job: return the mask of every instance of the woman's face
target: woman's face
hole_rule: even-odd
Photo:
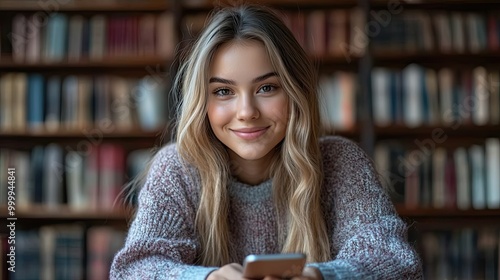
[[[266,159],[271,156],[271,152],[275,146],[283,140],[285,136],[288,118],[288,98],[281,85],[280,79],[272,66],[264,46],[261,42],[252,40],[232,42],[222,45],[215,53],[211,66],[209,76],[208,95],[208,118],[212,129],[218,139],[228,148],[231,159],[236,160],[255,160]]]

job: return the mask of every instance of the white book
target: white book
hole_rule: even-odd
[[[490,95],[488,91],[488,76],[487,72],[485,68],[480,66],[473,69],[473,96],[475,105],[472,109],[472,120],[475,125],[484,125],[488,123],[489,119],[489,105],[490,101],[489,99]]]
[[[433,185],[432,204],[434,208],[444,208],[446,199],[445,198],[446,193],[445,184],[445,175],[446,153],[446,149],[439,147],[434,150],[432,159],[433,173]]]
[[[141,128],[145,130],[156,130],[161,128],[165,123],[165,105],[166,101],[165,98],[165,89],[162,85],[145,78],[140,80],[137,88],[140,98],[135,98]]]
[[[484,209],[486,206],[486,189],[485,166],[485,159],[484,148],[479,145],[474,145],[469,148],[469,153],[471,165],[471,179],[472,184],[471,187],[472,201],[472,205],[474,209]]]
[[[456,169],[457,196],[457,207],[462,210],[469,209],[471,205],[470,201],[471,195],[470,183],[469,164],[466,147],[459,147],[454,152],[454,158]]]
[[[451,69],[447,68],[441,68],[438,73],[438,80],[440,96],[440,104],[441,122],[446,125],[453,123],[456,119],[453,112],[453,90],[454,82],[453,73]]]
[[[334,129],[334,112],[335,108],[333,107],[335,103],[335,98],[333,81],[334,79],[332,75],[322,75],[320,78],[319,89],[320,87],[319,94],[319,102],[320,110],[322,125],[327,133],[333,133]]]
[[[68,198],[68,203],[69,207],[73,209],[78,210],[84,209],[87,205],[88,196],[84,188],[84,160],[82,156],[79,152],[74,151],[70,151],[66,154],[65,161],[66,182]]]
[[[42,44],[41,39],[42,26],[39,22],[40,18],[36,15],[33,15],[28,19],[27,24],[27,29],[26,60],[27,63],[35,63],[40,61],[41,52],[41,48]]]
[[[391,110],[390,106],[391,102],[390,93],[390,75],[389,70],[382,68],[374,68],[372,71],[373,107],[373,113],[374,123],[378,126],[387,126],[391,124]]]
[[[423,108],[422,104],[423,92],[423,86],[422,81],[423,69],[415,64],[411,64],[404,68],[402,73],[403,91],[403,98],[404,102],[403,107],[403,117],[405,125],[411,128],[416,127],[423,124]]]
[[[500,138],[487,138],[485,147],[486,153],[486,179],[487,207],[491,209],[496,209],[500,208]]]

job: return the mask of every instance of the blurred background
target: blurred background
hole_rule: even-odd
[[[122,247],[137,195],[124,189],[124,184],[140,173],[155,150],[172,139],[175,98],[169,91],[179,60],[179,52],[189,45],[204,25],[207,14],[214,6],[256,3],[276,8],[299,41],[315,62],[320,73],[321,110],[325,132],[353,139],[369,154],[400,215],[409,225],[409,240],[422,257],[426,279],[500,279],[500,1],[374,0],[262,0],[258,1],[94,0],[0,0],[0,220],[7,222],[0,229],[0,270],[2,279],[107,279],[112,256]],[[8,272],[12,258],[11,241],[15,240],[15,273]]]

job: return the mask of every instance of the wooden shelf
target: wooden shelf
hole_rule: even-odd
[[[161,12],[170,9],[169,5],[169,1],[161,0],[104,0],[100,1],[94,0],[89,1],[79,0],[50,1],[26,0],[2,0],[0,3],[0,11],[24,12],[22,11],[29,12],[46,11],[47,13],[52,12],[105,12]]]
[[[59,206],[55,208],[50,208],[43,205],[35,205],[28,208],[20,209],[16,209],[14,218],[17,218],[18,222],[22,220],[45,220],[49,221],[56,220],[66,220],[81,221],[83,220],[90,221],[125,220],[130,218],[130,210],[122,209],[112,210],[114,211],[106,210],[76,210],[72,209],[67,206]],[[11,217],[7,215],[7,208],[4,206],[0,208],[0,219],[6,219]]]
[[[399,67],[407,65],[411,63],[418,63],[424,66],[434,67],[455,66],[467,66],[471,67],[476,66],[486,66],[490,65],[497,66],[498,63],[496,62],[500,60],[500,52],[494,52],[466,53],[448,53],[434,52],[430,53],[418,52],[406,52],[396,51],[392,52],[384,51],[373,51],[372,54],[374,66],[394,66]],[[474,56],[474,60],[470,58]]]
[[[17,139],[22,138],[27,138],[31,139],[38,138],[82,138],[91,136],[96,137],[96,135],[92,128],[88,128],[86,133],[84,130],[72,131],[70,130],[57,132],[35,131],[11,132],[0,132],[0,136],[2,139],[9,138],[13,138]],[[110,133],[104,133],[100,130],[97,136],[104,138],[145,138],[158,137],[161,133],[161,131],[146,131],[139,129],[134,129],[128,130],[117,131]]]
[[[168,141],[170,136],[161,131],[145,131],[138,129],[126,131],[116,131],[112,133],[96,133],[91,130],[87,133],[80,131],[70,131],[50,133],[46,132],[8,133],[0,132],[0,146],[21,149],[25,149],[37,145],[46,145],[55,142],[69,147],[80,146],[86,146],[103,143],[118,143],[129,149],[150,148],[159,145],[163,142]]]
[[[112,226],[118,228],[126,229],[129,222],[131,221],[133,212],[129,209],[103,210],[74,210],[66,206],[59,206],[52,209],[42,205],[35,206],[31,206],[26,209],[16,209],[14,217],[7,215],[7,208],[4,206],[0,208],[0,219],[9,222],[11,221],[16,223],[16,229],[36,229],[44,225],[65,224],[71,224],[75,223],[82,224],[88,227],[93,226]],[[0,234],[6,234],[7,228],[0,228]],[[15,218],[15,220],[8,220],[8,218]]]
[[[464,10],[468,11],[473,10],[484,10],[494,8],[500,8],[500,2],[496,0],[480,0],[476,1],[472,0],[403,0],[398,2],[403,8],[414,9],[439,9],[448,10],[452,9],[457,10]],[[370,0],[370,7],[376,9],[387,9],[388,1],[380,0]]]
[[[500,137],[500,125],[486,125],[482,126],[468,125],[463,124],[455,128],[443,126],[422,126],[414,128],[410,128],[402,125],[393,125],[386,127],[375,127],[375,135],[377,139],[402,138],[410,138],[423,137],[432,138],[433,133],[436,131],[442,130],[444,135],[451,137],[476,138]]]
[[[338,0],[334,1],[330,0],[310,0],[306,1],[294,0],[269,0],[265,1],[265,5],[277,8],[282,8],[299,10],[321,8],[352,8],[357,6],[358,1],[354,0]],[[234,1],[219,1],[215,2],[211,0],[197,0],[192,1],[187,1],[183,3],[183,5],[187,12],[202,11],[208,11],[214,7],[214,3],[229,4]],[[249,0],[251,1],[245,1],[245,3],[254,3],[261,4],[262,1]]]
[[[449,209],[444,208],[442,209],[422,208],[410,209],[403,207],[396,207],[398,213],[410,226],[418,230],[421,229],[445,229],[443,230],[470,227],[489,227],[493,226],[500,227],[500,209],[485,209],[479,210],[471,209],[467,210]]]
[[[147,67],[156,67],[152,70],[155,70],[158,65],[162,67],[168,65],[168,59],[156,56],[135,56],[117,57],[111,56],[99,61],[84,60],[76,62],[63,61],[61,62],[48,62],[26,63],[20,63],[12,61],[11,59],[2,57],[0,60],[0,68],[2,72],[17,71],[36,71],[59,70],[76,70],[81,69],[92,70],[96,69],[103,70],[117,69],[115,70],[132,69],[144,69]]]

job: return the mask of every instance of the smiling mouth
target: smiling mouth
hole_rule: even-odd
[[[246,128],[242,129],[232,130],[235,135],[245,140],[253,140],[258,138],[264,134],[270,128],[268,127],[264,127],[262,128]]]

